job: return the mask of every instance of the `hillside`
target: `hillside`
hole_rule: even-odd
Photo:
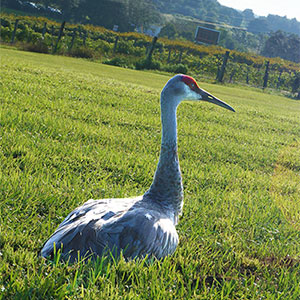
[[[255,17],[252,9],[247,9],[242,12],[222,5],[216,0],[153,0],[149,1],[143,0],[104,0],[100,1],[90,0],[70,0],[66,1],[44,0],[33,0],[32,2],[15,0],[2,0],[2,6],[6,7],[49,17],[61,18],[67,21],[74,21],[84,23],[88,22],[97,25],[107,26],[111,29],[117,18],[121,30],[129,30],[128,23],[138,26],[148,25],[152,22],[156,23],[160,21],[157,10],[161,13],[168,14],[176,14],[193,17],[202,21],[220,24],[227,24],[234,26],[245,28],[254,33],[274,31],[281,30],[290,33],[296,34],[300,36],[300,23],[295,19],[289,19],[275,15],[269,15],[266,17]],[[263,22],[264,26],[261,26]]]
[[[36,0],[32,2],[13,0],[3,0],[3,6],[31,14],[40,15],[77,24],[91,24],[113,29],[116,24],[119,32],[129,32],[146,29],[154,24],[162,26],[174,25],[173,36],[168,32],[161,36],[167,36],[172,39],[182,39],[194,42],[195,29],[199,25],[211,27],[221,31],[220,46],[228,49],[259,54],[271,57],[278,57],[300,63],[300,23],[295,19],[290,20],[284,17],[269,15],[265,17],[255,17],[251,9],[247,9],[242,12],[223,6],[217,0],[179,0],[175,1],[165,0],[160,1],[156,0],[149,1],[143,0],[105,0],[101,1],[89,0],[71,0],[58,2],[54,0]]]
[[[175,1],[167,0],[153,0],[158,8],[162,13],[173,14],[178,14],[193,17],[203,21],[220,24],[222,23],[245,28],[254,33],[260,33],[281,30],[290,33],[296,34],[300,36],[300,23],[295,19],[289,19],[275,15],[270,14],[266,17],[255,17],[253,11],[249,9],[247,9],[242,12],[222,5],[216,0],[179,0]],[[263,22],[265,26],[259,26]]]
[[[186,0],[170,1],[166,0],[160,1],[154,0],[161,13],[168,14],[166,20],[169,30],[162,28],[162,36],[167,36],[170,38],[183,38],[194,42],[194,36],[197,26],[204,26],[219,30],[221,32],[219,45],[228,49],[259,54],[269,57],[278,57],[299,63],[300,61],[300,23],[295,19],[290,20],[285,17],[270,15],[266,17],[256,17],[251,9],[247,9],[242,12],[219,4],[217,0],[198,0],[200,1]]]

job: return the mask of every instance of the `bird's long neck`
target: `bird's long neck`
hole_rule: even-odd
[[[146,193],[145,196],[149,196],[151,200],[159,203],[167,208],[172,209],[176,216],[181,212],[183,201],[183,191],[181,175],[177,150],[177,130],[176,113],[177,105],[171,103],[164,98],[164,93],[162,93],[161,100],[161,110],[162,132],[161,150],[159,160],[152,184],[150,188]]]

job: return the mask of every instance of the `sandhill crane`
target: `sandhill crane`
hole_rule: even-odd
[[[73,262],[80,258],[90,257],[94,259],[110,252],[115,256],[119,256],[121,251],[126,259],[138,257],[153,256],[159,259],[171,254],[175,251],[179,240],[175,227],[183,206],[183,189],[177,151],[177,133],[176,110],[182,100],[208,101],[233,111],[233,108],[202,89],[201,90],[193,78],[185,75],[179,74],[170,79],[162,90],[160,99],[161,109],[162,135],[160,157],[152,184],[149,189],[144,195],[135,198],[113,199],[89,200],[69,214],[46,243],[41,251],[43,257],[53,256],[54,244],[57,249],[61,249],[62,257]]]

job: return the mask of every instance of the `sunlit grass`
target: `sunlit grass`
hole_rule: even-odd
[[[0,297],[20,299],[203,299],[296,299],[300,297],[299,278],[300,274],[299,257],[300,243],[299,222],[299,124],[300,102],[260,92],[199,82],[201,86],[233,106],[237,112],[233,113],[206,103],[184,103],[178,108],[179,154],[185,189],[185,207],[178,228],[181,243],[173,256],[161,261],[140,261],[127,263],[122,259],[116,262],[102,259],[95,263],[69,265],[58,260],[44,261],[38,254],[44,242],[70,211],[90,198],[128,197],[141,194],[150,186],[158,158],[160,143],[160,117],[159,92],[169,78],[162,75],[122,69],[76,59],[1,49],[0,112]]]
[[[281,209],[283,214],[286,218],[296,229],[300,230],[300,143],[298,142],[287,147],[282,149],[275,169],[272,181],[272,186],[271,190],[276,203]]]

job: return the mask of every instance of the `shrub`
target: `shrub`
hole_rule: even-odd
[[[144,59],[143,60],[137,61],[135,65],[136,69],[138,70],[149,69],[156,70],[160,70],[161,68],[161,63],[159,61]]]
[[[96,51],[97,50],[98,50],[102,52],[102,53],[106,53],[110,52],[112,48],[110,44],[108,42],[101,40],[97,41]]]
[[[9,27],[1,27],[0,33],[1,39],[2,40],[7,42],[10,41],[12,33],[12,32]]]
[[[181,64],[176,64],[178,65],[174,65],[174,72],[177,73],[181,73],[185,74],[188,73],[188,69],[185,65]]]
[[[9,21],[2,18],[0,18],[0,25],[4,27],[10,27],[10,22]]]
[[[71,49],[68,53],[68,55],[75,57],[84,58],[89,58],[89,59],[94,57],[94,52],[90,48],[82,46]]]
[[[188,73],[188,69],[185,65],[181,64],[176,64],[172,65],[168,64],[163,67],[163,70],[168,72],[175,73],[180,73],[184,74]]]
[[[134,49],[132,41],[127,41],[127,42],[122,40],[118,42],[117,51],[118,53],[125,54],[132,54],[134,51]]]
[[[134,51],[132,54],[137,57],[141,57],[145,55],[145,49],[140,47],[136,47],[135,46]]]
[[[46,43],[42,40],[38,41],[40,42],[32,43],[26,43],[22,45],[23,50],[28,51],[42,53],[49,53],[49,49]]]
[[[27,42],[34,44],[38,43],[42,38],[42,35],[41,34],[34,31],[30,29],[27,34],[28,34],[27,37]]]
[[[128,68],[133,68],[132,64],[129,61],[122,57],[115,57],[111,59],[103,62],[105,64],[116,66]]]
[[[18,27],[18,29],[16,33],[17,40],[22,41],[26,41],[31,42],[31,40],[32,36],[38,34],[35,32],[26,25],[23,25],[22,28]]]

